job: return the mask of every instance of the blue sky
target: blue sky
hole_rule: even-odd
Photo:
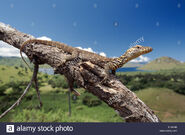
[[[169,56],[181,61],[185,61],[185,0],[32,0],[28,1],[24,0],[1,0],[0,9],[0,22],[8,24],[23,32],[31,34],[36,37],[47,36],[53,40],[63,42],[75,47],[79,46],[83,48],[91,48],[96,52],[105,52],[108,57],[120,56],[129,46],[142,37],[144,38],[144,42],[139,43],[145,46],[150,46],[154,48],[153,52],[143,56],[151,60],[163,56]],[[0,55],[2,54],[3,46],[0,50]]]

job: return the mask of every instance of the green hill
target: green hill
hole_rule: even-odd
[[[26,68],[22,68],[18,67],[8,66],[0,65],[0,84],[5,83],[7,83],[11,81],[12,80],[29,80],[31,76],[31,74],[32,74],[30,70]]]
[[[184,68],[185,70],[185,63],[182,63],[170,57],[162,57],[158,58],[141,67],[137,69],[146,70],[154,70],[156,71],[161,70],[176,69],[180,69]]]
[[[20,57],[1,57],[0,55],[0,65],[10,66],[25,67],[26,67],[26,66]],[[28,63],[29,63],[29,60],[26,58],[25,58]]]
[[[185,122],[185,96],[174,92],[171,90],[164,88],[150,88],[142,90],[136,92],[136,94],[144,103],[148,105],[163,122]]]
[[[24,63],[24,61],[19,57],[4,57],[0,56],[0,65],[11,66],[22,67],[23,68],[28,66]],[[50,68],[50,66],[45,64],[46,65],[42,65],[39,67],[44,68]],[[25,59],[30,66],[33,67],[33,64],[30,63],[28,58],[25,58]]]
[[[141,67],[147,63],[144,62],[129,62],[124,65],[122,66],[125,67]]]

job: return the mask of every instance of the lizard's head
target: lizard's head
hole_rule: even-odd
[[[127,56],[131,59],[133,59],[141,55],[151,52],[153,49],[150,47],[146,47],[139,45],[137,45],[131,48],[126,51]]]

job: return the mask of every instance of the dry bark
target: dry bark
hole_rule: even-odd
[[[83,61],[80,59],[76,59],[72,61],[64,62],[66,57],[70,55],[58,48],[44,45],[41,44],[35,45],[32,44],[25,47],[24,52],[31,60],[35,59],[38,64],[48,64],[54,68],[55,72],[64,75],[67,79],[71,81],[75,81],[80,87],[82,87],[93,94],[106,103],[116,111],[117,111],[120,116],[127,122],[160,122],[159,118],[155,115],[153,111],[140,100],[132,91],[127,88],[113,75],[109,75],[109,79],[101,83],[101,81],[105,75],[105,70],[97,65],[93,64],[89,61]],[[0,39],[9,44],[19,49],[21,44],[25,41],[31,38],[35,38],[33,36],[23,33],[5,24],[0,23]]]

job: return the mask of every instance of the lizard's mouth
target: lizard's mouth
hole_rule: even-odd
[[[144,51],[141,53],[145,54],[150,52],[154,49],[150,47],[145,47]]]
[[[139,51],[141,52],[135,54],[133,58],[140,57],[138,56],[146,54],[152,51],[153,49],[150,47],[145,47],[141,50],[143,51]]]

